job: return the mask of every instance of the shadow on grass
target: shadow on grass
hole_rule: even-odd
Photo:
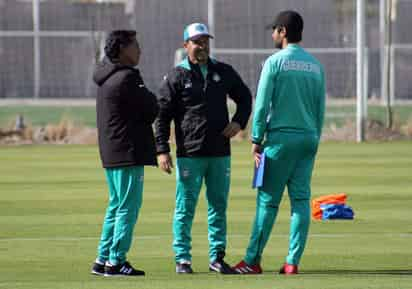
[[[299,271],[299,275],[412,275],[412,268],[408,269],[403,269],[336,269],[314,270],[305,270]],[[214,274],[222,276],[224,275],[216,272],[209,271],[203,270],[195,270],[194,274],[177,274],[185,276],[202,275],[214,275]],[[262,275],[278,275],[283,276],[283,274],[279,274],[278,271],[264,270]],[[228,274],[224,276],[233,276],[233,275],[237,276],[241,275],[244,276],[248,275],[249,276],[260,276],[255,274]]]
[[[341,270],[337,269],[338,270],[307,270],[300,272],[300,274],[309,275],[342,275],[412,275],[412,269],[403,269],[405,270],[399,269],[395,270],[391,269],[373,270],[344,270],[346,269]]]

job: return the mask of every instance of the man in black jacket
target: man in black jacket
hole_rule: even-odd
[[[155,145],[152,124],[156,117],[158,110],[156,98],[145,86],[138,69],[134,68],[139,62],[140,50],[136,37],[136,31],[121,31],[112,31],[106,40],[105,52],[106,56],[103,61],[97,64],[94,74],[94,80],[98,86],[98,92],[96,104],[99,149],[102,164],[105,169],[106,177],[109,188],[109,202],[104,221],[97,258],[92,268],[92,274],[111,276],[117,275],[129,276],[145,275],[143,271],[134,269],[126,260],[126,255],[131,245],[134,228],[142,200],[144,165],[156,165]]]
[[[186,27],[184,34],[184,48],[189,56],[169,73],[162,82],[158,101],[160,108],[159,114],[155,124],[158,159],[160,168],[170,174],[173,166],[170,154],[169,142],[171,121],[174,120],[177,151],[177,175],[176,206],[173,225],[174,235],[173,248],[175,252],[176,273],[192,273],[191,260],[191,227],[200,190],[204,179],[207,188],[206,193],[208,202],[209,254],[209,270],[227,274],[235,273],[224,260],[226,245],[226,212],[230,180],[230,139],[246,127],[251,110],[251,93],[239,76],[231,66],[217,61],[209,57],[209,40],[212,36],[208,32],[206,25],[199,23],[194,23]],[[236,111],[230,122],[227,104],[227,95],[236,103]]]

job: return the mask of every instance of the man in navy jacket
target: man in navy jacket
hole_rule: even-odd
[[[98,137],[100,155],[109,188],[109,202],[104,222],[96,260],[92,268],[92,273],[97,275],[114,276],[135,276],[144,275],[143,271],[134,269],[127,261],[126,255],[131,245],[134,228],[142,201],[144,170],[144,165],[156,165],[155,145],[152,124],[156,117],[158,110],[156,98],[145,86],[139,71],[135,67],[139,62],[140,50],[135,31],[112,31],[106,42],[105,51],[106,57],[95,67],[94,80],[98,86],[98,93],[96,102]]]

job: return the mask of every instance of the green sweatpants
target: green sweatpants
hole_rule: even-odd
[[[174,216],[173,225],[174,239],[173,246],[176,262],[191,261],[192,257],[190,252],[191,248],[191,230],[197,202],[203,181],[205,181],[206,189],[206,196],[208,203],[208,229],[209,251],[209,258],[212,263],[217,257],[218,253],[225,252],[226,246],[226,212],[230,182],[230,157],[191,157],[189,158],[177,158],[176,167],[177,182],[176,195],[176,206]]]
[[[109,188],[109,202],[103,225],[101,237],[98,249],[98,259],[102,262],[108,261],[114,265],[120,264],[126,262],[126,255],[131,245],[134,227],[136,223],[139,210],[142,203],[142,199],[144,172],[144,166],[132,166],[128,167],[110,168],[104,170]]]
[[[291,205],[291,218],[289,244],[289,250],[286,259],[286,263],[295,265],[299,264],[306,243],[310,221],[310,201],[311,191],[310,187],[311,177],[318,145],[318,139],[316,135],[312,134],[285,132],[274,132],[268,134],[267,140],[264,146],[264,151],[266,155],[263,186],[258,189],[257,196],[256,214],[249,244],[246,253],[245,262],[251,265],[260,263],[262,254],[265,246],[270,236],[279,208],[285,186],[287,186]]]

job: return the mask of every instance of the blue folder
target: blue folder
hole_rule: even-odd
[[[254,166],[254,175],[252,184],[252,188],[258,188],[262,186],[263,185],[263,181],[265,164],[265,155],[264,151],[261,155],[261,159],[258,167]]]

